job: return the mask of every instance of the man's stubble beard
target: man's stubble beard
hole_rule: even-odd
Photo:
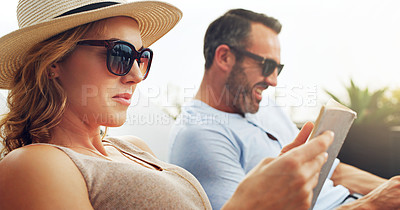
[[[251,87],[243,68],[237,63],[232,67],[232,69],[225,84],[225,88],[228,90],[229,95],[226,100],[228,105],[232,107],[236,112],[242,115],[246,113],[255,113],[258,111],[259,107],[258,103],[253,100],[252,87]]]

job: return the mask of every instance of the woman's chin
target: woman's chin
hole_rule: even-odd
[[[126,116],[126,112],[125,114],[119,115],[107,115],[106,119],[100,120],[102,121],[97,123],[100,124],[103,126],[110,127],[119,127],[123,125],[126,121],[127,117]]]
[[[118,124],[112,123],[114,124],[109,124],[103,125],[101,126],[110,127],[120,127],[125,123],[116,123]]]

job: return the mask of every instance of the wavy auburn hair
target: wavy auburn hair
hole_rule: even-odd
[[[79,26],[54,36],[33,46],[28,53],[21,67],[17,72],[11,89],[8,94],[7,101],[9,112],[4,115],[0,122],[0,137],[3,141],[4,147],[0,153],[0,159],[13,150],[23,146],[35,143],[48,143],[51,139],[51,134],[50,130],[59,124],[64,113],[67,102],[67,96],[58,78],[49,78],[50,68],[54,63],[61,62],[75,49],[77,42],[83,39],[90,30],[95,29],[100,33],[104,29],[104,25],[101,20]]]

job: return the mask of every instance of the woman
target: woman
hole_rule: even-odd
[[[21,200],[9,193],[4,196],[13,196],[8,201],[15,201],[14,207],[23,207],[28,203],[36,208],[98,209],[163,208],[209,208],[207,197],[198,182],[189,174],[181,169],[161,162],[154,158],[146,145],[140,140],[133,138],[125,139],[137,147],[118,139],[109,139],[102,141],[99,130],[99,125],[115,127],[124,123],[131,96],[136,87],[147,75],[151,65],[152,51],[146,47],[164,34],[176,24],[181,15],[179,10],[166,3],[126,3],[123,8],[116,6],[101,7],[103,11],[91,10],[94,16],[109,13],[128,14],[128,16],[104,17],[94,22],[87,18],[92,23],[77,26],[32,46],[15,77],[10,94],[10,112],[3,120],[2,125],[7,152],[24,145],[5,157],[5,167],[11,165],[18,166],[18,170],[25,170],[26,174],[19,173],[11,166],[7,172],[18,183],[10,183],[6,188],[20,187],[28,191],[26,195],[34,194],[35,200],[30,200],[30,196]],[[159,15],[157,24],[170,28],[163,30],[148,27],[149,23],[144,23],[140,29],[139,24],[154,14]],[[148,17],[135,17],[132,13],[145,11],[146,7],[152,7]],[[26,7],[19,10],[34,8],[34,1],[26,1],[19,4]],[[73,14],[59,18],[79,20]],[[160,8],[165,10],[162,15],[154,13]],[[149,32],[151,37],[140,36]],[[167,12],[174,14],[167,18]],[[19,176],[29,177],[28,181]],[[42,6],[54,6],[46,3]],[[45,203],[37,199],[46,199]],[[155,183],[161,187],[155,188]]]
[[[5,148],[0,166],[0,209],[131,209],[135,208],[158,209],[211,209],[210,204],[204,191],[197,180],[184,169],[157,160],[144,142],[134,137],[114,138],[104,138],[100,134],[100,126],[118,127],[125,122],[127,109],[136,86],[149,75],[153,53],[147,47],[167,33],[181,18],[180,10],[166,3],[145,1],[126,3],[121,0],[106,1],[92,0],[83,1],[73,0],[62,0],[55,2],[44,0],[20,0],[18,8],[18,18],[21,29],[0,38],[0,87],[10,89],[8,100],[10,112],[5,115],[0,124]],[[273,205],[275,201],[265,189],[274,189],[265,177],[271,177],[278,182],[286,183],[297,178],[299,174],[292,171],[285,179],[279,178],[273,172],[294,169],[277,161],[265,160],[239,187],[225,208],[256,205],[267,198],[271,198],[264,206]],[[326,134],[317,148],[307,147],[313,157],[311,173],[318,171],[325,159],[324,152],[332,139]],[[306,181],[293,187],[305,189],[290,205],[309,204],[309,194],[315,183],[315,176],[307,171],[308,177],[299,176]],[[284,156],[285,164],[296,159],[289,156]],[[273,195],[282,196],[278,191],[272,191]]]

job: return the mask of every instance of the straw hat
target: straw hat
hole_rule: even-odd
[[[125,0],[19,0],[17,11],[17,16],[20,29],[6,35],[0,38],[0,88],[9,89],[16,71],[22,64],[22,62],[28,50],[36,44],[62,32],[80,25],[106,18],[117,16],[128,16],[137,20],[141,34],[144,47],[148,47],[164,35],[174,27],[182,17],[182,12],[177,8],[167,3],[154,1],[142,1],[129,3]]]

